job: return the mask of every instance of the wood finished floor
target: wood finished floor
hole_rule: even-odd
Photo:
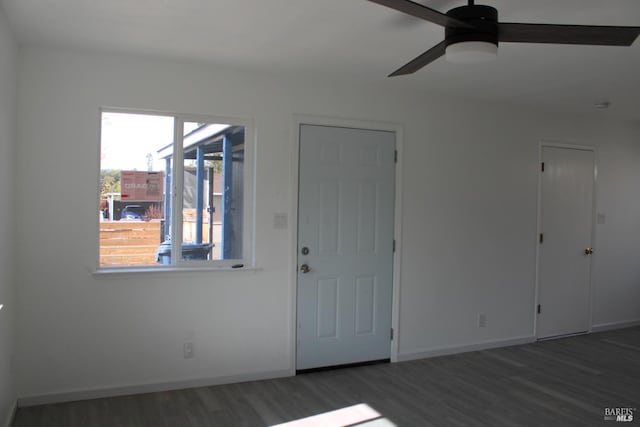
[[[625,407],[640,408],[640,327],[511,347],[413,361],[313,373],[287,378],[84,401],[19,408],[13,427],[139,427],[270,426],[364,403],[382,415],[378,418],[352,426],[590,426],[617,425],[615,421],[604,422],[604,407]],[[639,423],[640,413],[636,412],[631,426]]]

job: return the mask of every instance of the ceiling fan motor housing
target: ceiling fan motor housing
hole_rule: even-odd
[[[490,6],[482,5],[466,5],[449,10],[446,14],[451,17],[470,24],[472,27],[461,27],[447,26],[445,29],[445,42],[447,46],[463,42],[477,41],[480,42],[486,42],[498,45],[498,13],[496,9]]]

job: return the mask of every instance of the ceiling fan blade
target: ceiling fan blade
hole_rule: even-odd
[[[446,49],[446,45],[445,41],[443,41],[414,59],[389,75],[388,77],[392,77],[402,75],[412,74],[445,54]]]
[[[630,46],[640,34],[640,27],[603,26],[564,25],[548,24],[499,23],[499,42],[513,42],[536,43],[592,45]]]
[[[370,1],[410,15],[442,26],[457,27],[472,27],[472,25],[468,24],[463,21],[453,18],[436,10],[410,0],[368,0]]]
[[[402,12],[398,12],[395,16],[391,16],[388,21],[390,27],[401,28],[407,28],[423,24],[424,20]],[[449,9],[451,5],[449,4],[457,0],[420,0],[416,2],[437,10]]]

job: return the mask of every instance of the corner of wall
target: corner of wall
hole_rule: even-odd
[[[14,400],[13,404],[9,412],[5,421],[4,420],[4,424],[0,425],[0,427],[11,427],[13,424],[15,417],[15,416],[17,409],[17,400]]]
[[[16,101],[17,83],[17,46],[4,11],[0,5],[0,202],[0,235],[4,236],[0,244],[0,302],[3,306],[0,312],[0,422],[2,427],[11,425],[16,408],[16,384],[14,363],[16,328],[16,303],[15,248],[15,234],[14,230],[15,216],[14,206],[15,184],[14,164],[16,140],[16,117],[17,105]]]

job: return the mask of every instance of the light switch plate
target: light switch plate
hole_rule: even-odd
[[[273,224],[275,229],[287,229],[288,225],[288,217],[286,213],[274,213],[273,220]]]

